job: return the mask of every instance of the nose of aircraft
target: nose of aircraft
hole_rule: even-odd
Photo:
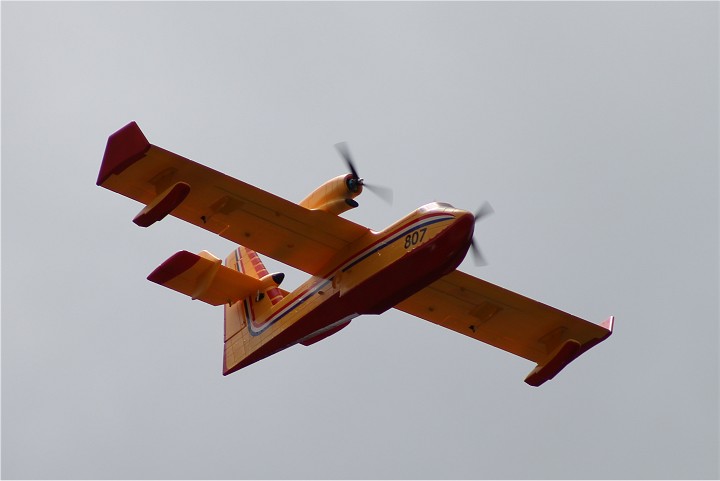
[[[447,203],[441,202],[436,202],[425,206],[425,209],[439,211],[451,215],[455,218],[451,225],[443,232],[443,237],[447,243],[445,244],[455,256],[460,255],[464,258],[470,248],[474,244],[473,237],[475,224],[479,217],[468,211],[457,208]]]
[[[475,226],[474,217],[472,213],[458,209],[454,214],[456,218],[449,230],[448,235],[451,244],[457,246],[452,250],[458,251],[463,250],[463,257],[471,245]]]

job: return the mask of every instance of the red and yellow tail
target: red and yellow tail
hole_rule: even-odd
[[[267,321],[275,305],[282,300],[286,292],[275,286],[263,292],[259,291],[232,304],[225,304],[224,329],[224,346],[223,375],[228,374],[236,370],[236,366],[253,352],[262,344],[262,340],[259,336],[266,327]],[[257,279],[267,279],[269,274],[256,252],[243,246],[239,246],[236,250],[229,254],[225,261],[225,266],[247,276]],[[283,274],[274,274],[275,285],[280,284]]]

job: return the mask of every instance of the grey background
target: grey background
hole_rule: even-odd
[[[718,3],[16,3],[2,2],[2,477],[16,478],[718,478]],[[596,322],[617,315],[616,333],[538,390],[521,382],[533,364],[397,311],[356,319],[348,329],[310,348],[295,347],[225,378],[221,376],[222,312],[145,281],[145,275],[175,251],[207,249],[223,257],[234,245],[172,218],[145,230],[129,222],[142,206],[94,185],[107,136],[134,119],[153,143],[296,201],[344,168],[332,144],[347,139],[367,181],[394,187],[396,201],[390,208],[367,192],[348,218],[379,230],[423,203],[440,199],[471,211],[489,199],[497,213],[477,226],[477,237],[491,265],[478,269],[468,258],[460,269]],[[287,286],[297,286],[305,276],[268,260],[269,269],[288,271]]]

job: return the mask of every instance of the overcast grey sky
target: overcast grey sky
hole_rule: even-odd
[[[718,478],[718,3],[22,3],[2,2],[2,477],[16,478]],[[348,140],[363,178],[395,189],[391,208],[366,192],[348,218],[379,230],[422,204],[438,199],[472,211],[488,199],[497,213],[477,226],[477,236],[490,265],[479,269],[466,259],[460,269],[593,321],[617,316],[616,333],[538,390],[522,383],[532,363],[397,311],[359,319],[341,333],[309,348],[295,347],[227,377],[221,376],[222,312],[146,281],[147,274],[176,250],[208,250],[223,257],[234,245],[173,218],[145,230],[130,222],[142,206],[94,185],[108,134],[135,119],[153,143],[295,201],[345,169],[332,144]],[[288,271],[287,286],[297,286],[305,276],[268,260],[269,269]]]

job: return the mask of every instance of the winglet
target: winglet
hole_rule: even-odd
[[[530,385],[536,387],[553,378],[571,362],[592,347],[608,338],[612,333],[614,325],[614,316],[609,317],[598,326],[606,330],[604,334],[583,344],[573,339],[568,339],[551,353],[543,364],[538,364],[534,370],[526,377],[525,382]]]
[[[116,132],[110,135],[106,147],[98,178],[96,184],[101,185],[113,174],[118,174],[143,157],[150,148],[150,144],[135,121],[128,124]]]
[[[608,334],[608,337],[611,333],[612,334],[615,319],[614,316],[610,316],[610,317],[601,323],[600,326],[603,327],[609,331],[610,331],[610,334]]]

